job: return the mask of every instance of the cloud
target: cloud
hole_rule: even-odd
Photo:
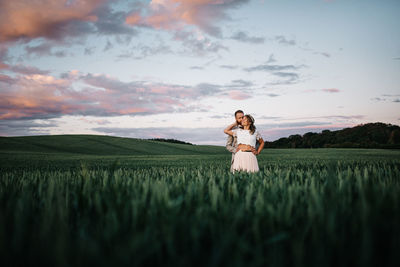
[[[289,72],[273,72],[272,74],[279,77],[286,78],[287,78],[291,80],[297,80],[299,77],[297,73]]]
[[[267,64],[261,64],[256,66],[245,68],[242,70],[249,72],[261,71],[268,72],[282,71],[293,70],[297,70],[303,67],[303,64],[302,66],[286,65],[274,65],[266,63]]]
[[[307,127],[314,126],[318,126],[330,124],[330,122],[324,121],[325,122],[315,121],[295,121],[293,122],[275,123],[274,124],[270,123],[266,124],[263,124],[257,125],[261,128],[273,128],[277,127],[282,128],[304,127],[309,126]]]
[[[187,31],[177,31],[174,35],[174,40],[182,42],[183,49],[179,54],[188,55],[203,56],[212,53],[217,53],[220,51],[229,51],[229,48],[216,41],[212,41],[212,40],[208,38],[198,34],[195,37],[195,33]]]
[[[331,88],[327,89],[321,89],[321,91],[331,93],[336,93],[340,92],[340,90],[335,88]]]
[[[0,62],[0,70],[3,69],[9,68],[8,67],[8,65],[2,62]]]
[[[328,120],[326,119],[342,122],[346,122],[349,120],[359,119],[363,119],[366,117],[363,115],[325,115],[327,116],[323,116],[305,117],[287,118],[281,118],[281,120],[308,120],[321,119]]]
[[[263,116],[258,117],[258,119],[273,120],[279,119],[282,117],[271,116],[267,116],[263,115]]]
[[[400,97],[400,94],[382,94],[383,98],[381,97],[377,97],[371,98],[372,101],[379,102],[388,101],[386,100],[396,103],[400,102],[400,98],[397,97]]]
[[[9,68],[8,67],[8,65],[3,62],[9,60],[8,50],[7,46],[3,45],[0,42],[0,70],[3,69]]]
[[[228,10],[236,8],[250,1],[248,0],[195,0],[152,0],[147,6],[133,11],[129,16],[127,16],[125,21],[128,25],[146,27],[171,31],[180,31],[189,26],[193,26],[210,35],[216,37],[221,37],[221,29],[216,25],[219,21],[231,19],[227,13]]]
[[[1,0],[0,5],[0,42],[14,42],[20,40],[30,41],[29,40],[42,37],[47,39],[60,40],[68,36],[77,36],[91,31],[90,27],[85,24],[89,22],[95,22],[98,18],[94,11],[106,1],[100,0],[72,1],[38,0],[34,1],[26,0],[15,0],[13,1]]]
[[[254,85],[253,82],[244,80],[243,79],[240,79],[236,80],[232,80],[231,85],[228,86],[230,87],[249,87]]]
[[[49,71],[45,70],[41,70],[36,67],[32,66],[28,66],[20,64],[15,65],[11,66],[7,69],[10,71],[14,71],[13,72],[26,75],[39,74],[49,74]]]
[[[239,67],[235,65],[221,65],[218,67],[231,70],[238,69]]]
[[[305,51],[310,52],[315,55],[321,55],[325,57],[330,58],[331,56],[331,54],[330,53],[317,51],[308,47],[307,48],[308,43],[307,41],[306,46],[297,46],[301,49]],[[342,51],[343,49],[344,48],[339,48],[339,51]]]
[[[286,37],[282,35],[279,35],[274,37],[275,41],[276,41],[281,44],[288,45],[296,45],[296,41],[292,39],[292,40],[287,39]]]
[[[34,120],[0,120],[0,136],[15,136],[36,135],[49,134],[47,128],[59,126],[53,121],[48,120],[45,122],[38,122]]]
[[[280,96],[280,95],[272,93],[270,93],[266,94],[271,97],[275,97]]]
[[[384,94],[381,96],[390,97],[399,97],[400,95],[400,94]]]
[[[320,52],[319,54],[323,55],[324,56],[329,58],[330,57],[332,56],[328,53],[326,52]]]
[[[91,55],[93,54],[96,47],[85,47],[84,51],[84,55]]]
[[[386,99],[378,97],[374,97],[376,98],[371,98],[372,101],[381,102],[382,101],[386,101]]]
[[[119,1],[111,0],[88,0],[84,1],[68,0],[63,1],[49,0],[16,0],[12,1],[0,0],[0,44],[14,44],[18,42],[28,43],[32,40],[39,40],[40,44],[35,46],[31,45],[24,46],[28,56],[51,56],[62,57],[71,56],[64,51],[60,50],[60,46],[68,47],[77,43],[83,44],[87,36],[92,35],[113,36],[116,42],[120,44],[129,44],[132,38],[138,34],[137,30],[126,24],[125,21],[128,11],[115,11],[111,6]],[[84,55],[90,55],[94,52],[92,47],[87,47],[84,51]],[[107,43],[106,51],[114,46],[110,43]],[[0,70],[3,65],[0,58]]]
[[[205,68],[201,66],[191,66],[190,69],[195,70],[202,70]]]
[[[57,50],[59,51],[53,51],[54,46],[56,46],[56,43],[48,42],[44,42],[36,46],[26,46],[25,49],[26,53],[27,51],[28,56],[32,55],[41,56],[49,55],[50,56],[62,57],[66,57],[67,55],[65,51]]]
[[[174,53],[169,46],[160,43],[156,46],[139,45],[133,47],[129,50],[122,53],[117,56],[118,59],[134,58],[135,59],[143,59],[150,56],[153,56],[161,54],[170,54]]]
[[[280,80],[271,81],[266,84],[273,85],[277,85],[290,84],[294,84],[298,82],[299,80],[300,79],[298,74],[294,72],[272,72],[271,74],[280,78],[284,78]]]
[[[400,57],[395,57],[397,58],[393,58],[393,60],[400,60]]]
[[[269,82],[267,84],[271,85],[292,84],[297,83],[300,79],[299,75],[296,71],[300,70],[302,68],[306,67],[306,65],[286,65],[270,64],[276,61],[272,54],[271,54],[267,62],[263,64],[245,68],[242,69],[247,72],[266,72],[270,74],[283,79]]]
[[[239,80],[234,80],[229,84],[224,85],[206,84],[202,84],[202,86],[206,88],[210,88],[214,90],[220,90],[220,97],[227,97],[233,100],[242,100],[247,99],[253,97],[251,93],[252,89],[251,87],[254,85],[251,81],[241,80],[243,79],[237,79]]]
[[[318,118],[323,118],[332,119],[339,120],[337,119],[345,120],[362,119],[366,118],[365,117],[364,115],[328,115],[330,116],[325,116],[315,117]]]
[[[137,30],[131,27],[125,23],[126,18],[128,15],[128,11],[124,12],[125,11],[114,11],[110,5],[113,1],[108,1],[108,4],[100,5],[95,11],[97,19],[94,23],[96,27],[96,32],[101,35],[115,35],[119,36],[124,35],[131,37],[138,34]]]
[[[276,62],[276,60],[274,56],[274,54],[270,54],[270,55],[266,63],[272,63]]]
[[[236,32],[233,36],[232,34],[231,39],[236,40],[241,42],[257,44],[261,44],[264,43],[265,39],[266,38],[260,37],[254,37],[248,36],[248,34],[246,32],[240,31],[238,32]]]
[[[84,117],[80,118],[79,119],[79,120],[84,122],[85,123],[92,124],[103,125],[110,124],[111,122],[110,120],[102,119],[92,119]]]
[[[241,91],[237,90],[233,90],[228,92],[230,98],[236,100],[244,100],[252,97],[251,95]]]
[[[6,75],[0,75],[0,120],[32,119],[53,118],[69,115],[113,116],[124,115],[145,115],[165,113],[200,111],[207,110],[202,106],[197,104],[199,100],[208,97],[223,97],[233,99],[244,99],[252,97],[249,93],[251,82],[242,80],[235,80],[231,84],[221,85],[206,83],[201,83],[194,86],[137,81],[124,82],[107,75],[97,74],[83,74],[75,71],[62,74],[59,78],[44,74],[32,74],[18,75],[14,78]]]
[[[231,115],[226,114],[224,115],[214,115],[210,116],[210,118],[217,119],[223,119],[228,118],[233,116]]]
[[[8,84],[12,84],[14,80],[13,78],[7,75],[1,74],[0,75],[0,85],[1,83]]]
[[[51,76],[38,74],[18,76],[12,80],[12,82],[8,84],[4,84],[0,82],[0,119],[36,118],[47,118],[56,116],[63,113],[69,113],[79,109],[79,105],[72,103],[74,99],[68,96],[68,90],[69,81],[62,79],[57,79]]]

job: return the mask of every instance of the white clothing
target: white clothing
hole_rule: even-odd
[[[251,152],[244,152],[240,150],[238,152],[234,154],[234,159],[231,168],[231,172],[235,174],[235,171],[258,172],[259,170],[258,162],[256,156]]]
[[[246,130],[240,128],[232,130],[234,134],[232,135],[237,137],[237,144],[242,144],[249,145],[253,147],[257,146],[256,145],[256,141],[260,139],[261,137],[261,136],[257,130],[252,134],[250,134],[250,130]]]

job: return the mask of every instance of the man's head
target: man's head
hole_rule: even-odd
[[[241,110],[237,110],[234,114],[236,121],[240,126],[244,115],[244,112]]]

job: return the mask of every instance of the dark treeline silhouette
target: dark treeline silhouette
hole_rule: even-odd
[[[320,133],[307,132],[303,135],[295,134],[285,138],[281,138],[275,141],[265,143],[265,148],[395,148],[400,149],[400,126],[377,122],[375,123],[362,124],[354,127],[335,131],[324,130]]]
[[[181,144],[194,145],[191,143],[182,141],[174,139],[170,139],[158,138],[152,138],[154,139],[149,139],[147,140],[158,141],[163,142],[174,143]]]

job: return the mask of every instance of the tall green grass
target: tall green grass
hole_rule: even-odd
[[[3,264],[46,264],[60,266],[85,266],[91,264],[98,266],[139,266],[148,265],[181,266],[199,265],[204,266],[356,266],[399,266],[400,228],[400,157],[378,155],[350,157],[347,150],[331,150],[337,157],[320,154],[282,150],[273,157],[263,156],[259,158],[261,172],[254,174],[240,173],[233,175],[228,170],[229,157],[210,160],[200,158],[172,160],[173,164],[168,164],[168,160],[154,159],[158,164],[151,165],[143,161],[129,162],[128,158],[104,164],[97,161],[83,161],[77,168],[65,169],[60,168],[5,170],[0,175],[0,253]]]

